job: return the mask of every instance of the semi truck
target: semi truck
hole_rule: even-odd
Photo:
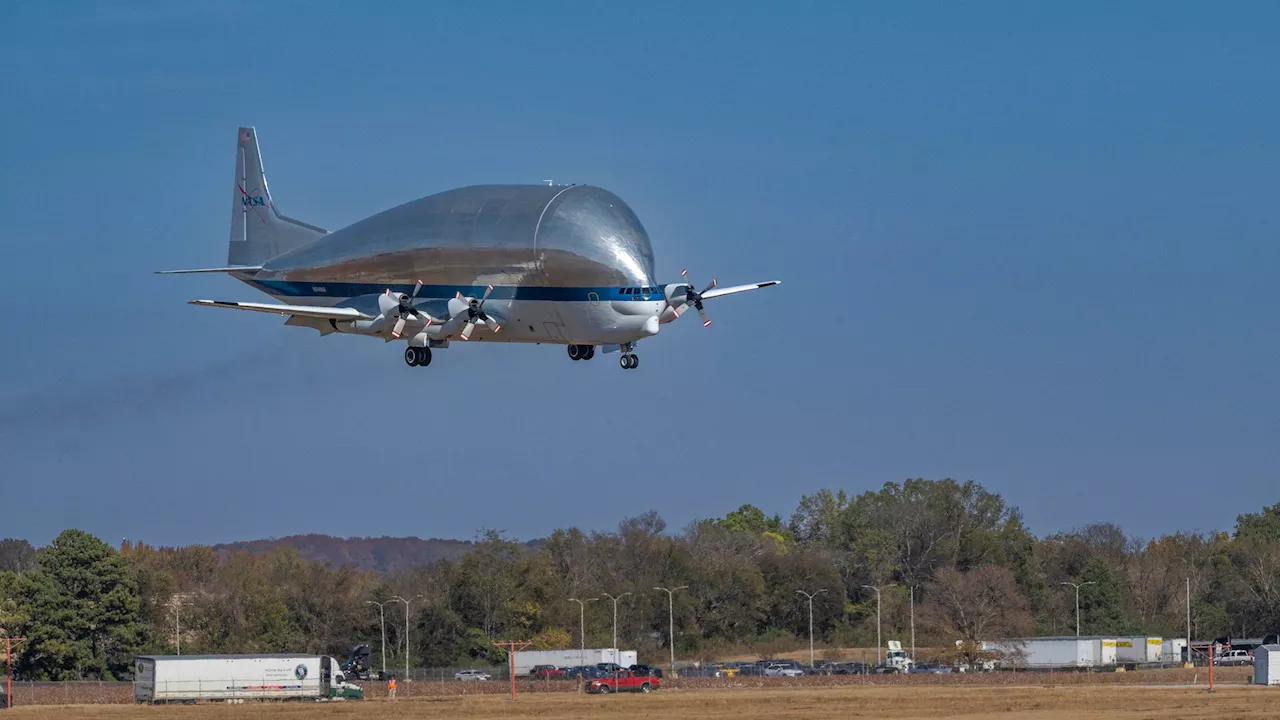
[[[364,698],[362,687],[348,683],[337,660],[327,656],[295,654],[140,656],[135,661],[134,697],[137,703],[151,703],[215,701],[237,702],[247,700],[360,700]]]
[[[607,648],[601,649],[589,649],[581,650],[518,651],[514,653],[514,671],[516,675],[530,675],[536,666],[551,665],[559,668],[583,666],[592,666],[603,663],[613,663],[623,668],[628,668],[637,663],[637,654],[634,650],[624,651]]]

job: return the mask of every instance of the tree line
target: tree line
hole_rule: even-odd
[[[1096,524],[1039,538],[1026,529],[1019,511],[975,482],[914,479],[855,495],[826,490],[804,496],[789,519],[747,505],[672,533],[653,511],[623,520],[613,533],[560,529],[538,543],[522,543],[485,529],[462,555],[390,574],[303,560],[285,547],[266,553],[195,546],[168,548],[126,542],[117,549],[81,530],[66,530],[47,546],[36,549],[23,540],[0,540],[0,634],[27,637],[17,650],[14,673],[28,679],[125,679],[137,654],[192,653],[309,652],[344,657],[354,644],[368,643],[380,664],[380,602],[387,632],[388,666],[403,667],[408,627],[408,661],[418,668],[502,662],[492,640],[531,639],[543,650],[578,646],[579,606],[568,598],[599,598],[585,609],[587,647],[608,647],[612,641],[612,602],[602,594],[631,593],[618,602],[618,641],[654,662],[667,655],[668,597],[655,587],[688,586],[674,594],[675,647],[679,657],[707,659],[742,651],[765,655],[796,646],[809,632],[808,602],[797,591],[826,590],[813,599],[813,627],[818,642],[833,647],[873,647],[879,587],[883,638],[905,640],[913,614],[919,645],[947,648],[989,639],[1075,633],[1075,590],[1063,583],[1093,583],[1080,589],[1081,633],[1184,636],[1188,580],[1193,638],[1260,635],[1280,630],[1280,504],[1238,517],[1233,533],[1178,533],[1147,540],[1129,537],[1115,524]]]

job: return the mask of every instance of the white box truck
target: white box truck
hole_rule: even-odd
[[[536,665],[550,665],[560,668],[583,666],[591,666],[601,663],[615,663],[626,669],[637,663],[637,652],[608,649],[589,648],[584,650],[516,651],[514,659],[514,671],[516,675],[529,675]]]
[[[262,700],[330,700],[363,699],[363,688],[347,683],[337,660],[326,656],[294,654],[142,656],[135,660],[134,701],[147,703]]]

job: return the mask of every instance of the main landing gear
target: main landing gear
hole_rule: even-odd
[[[427,366],[431,363],[432,357],[430,348],[426,347],[411,347],[406,348],[405,355],[405,362],[410,366],[416,366],[423,367]]]
[[[582,345],[570,344],[567,349],[570,358],[575,361],[580,360],[589,360],[593,358],[595,353],[595,347],[591,345]]]

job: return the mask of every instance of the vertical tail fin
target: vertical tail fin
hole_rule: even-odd
[[[255,129],[251,127],[240,127],[238,131],[235,182],[233,189],[232,219],[227,263],[232,266],[259,266],[273,258],[309,243],[325,234],[325,230],[280,214],[268,188]]]

